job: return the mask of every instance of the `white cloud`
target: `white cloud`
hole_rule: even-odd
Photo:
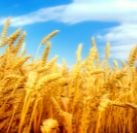
[[[134,44],[130,44],[132,45],[122,45],[112,46],[111,54],[111,58],[116,59],[127,60],[131,49],[136,45]]]
[[[44,22],[53,20],[55,21],[59,21],[65,23],[76,23],[86,21],[91,21],[95,20],[102,21],[107,21],[124,22],[137,22],[137,1],[135,0],[110,0],[106,2],[106,0],[73,0],[73,2],[69,4],[58,6],[40,9],[36,11],[26,14],[19,16],[12,16],[12,25],[15,26],[20,26],[32,24],[40,22]],[[4,17],[0,19],[0,24],[2,24],[4,22],[5,18],[6,17]]]
[[[122,24],[118,26],[108,29],[108,33],[107,33],[104,35],[98,35],[98,38],[101,39],[110,40],[113,44],[118,45],[122,44],[123,43],[126,45],[130,43],[134,43],[137,42],[137,24],[127,23],[126,24]],[[130,37],[130,42],[129,40]],[[124,39],[124,43],[123,41]]]
[[[11,25],[14,26],[21,26],[28,25],[40,22],[44,22],[54,20],[59,19],[60,15],[60,12],[64,12],[63,11],[65,7],[64,5],[60,6],[59,6],[47,8],[43,8],[38,10],[34,12],[29,13],[24,15],[13,17],[15,16],[11,16],[11,23],[12,21]],[[6,17],[4,17],[0,19],[0,24],[2,25],[6,19]]]
[[[131,0],[111,0],[106,2],[106,0],[97,0],[99,1],[91,0],[76,0],[71,4],[67,5],[63,13],[62,12],[62,17],[61,21],[67,23],[76,23],[86,21],[91,21],[95,20],[100,21],[111,21],[120,22],[120,23],[124,21],[125,22],[137,22],[137,1]]]
[[[111,56],[112,58],[127,59],[127,58],[132,47],[135,47],[133,46],[137,45],[137,24],[125,23],[127,24],[122,24],[113,28],[110,28],[106,34],[104,35],[98,35],[97,37],[102,40],[109,40],[111,43]]]

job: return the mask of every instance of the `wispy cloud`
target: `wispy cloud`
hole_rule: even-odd
[[[69,23],[74,24],[72,23],[77,23],[85,21],[91,21],[95,20],[102,21],[114,21],[122,23],[123,22],[132,22],[136,23],[137,21],[137,1],[135,0],[110,0],[106,2],[106,0],[97,0],[99,1],[91,0],[73,0],[73,2],[69,4],[58,6],[46,8],[43,8],[33,12],[19,16],[11,16],[12,18],[12,25],[15,26],[20,26],[32,24],[40,22],[44,22],[53,20],[65,23]],[[7,16],[0,19],[0,24],[2,24]]]
[[[111,55],[111,56],[113,59],[117,59],[126,60],[128,58],[130,51],[135,45],[136,44],[131,44],[127,45],[120,45],[114,46],[116,45],[112,46]]]
[[[66,23],[76,23],[84,21],[91,21],[95,20],[100,21],[113,21],[122,23],[123,22],[137,22],[137,1],[131,0],[111,0],[106,2],[106,0],[97,0],[99,1],[91,0],[75,0],[73,3],[68,5],[64,11],[62,15],[62,21]]]
[[[128,55],[129,55],[130,49],[136,45],[137,45],[137,24],[127,23],[126,24],[122,24],[118,26],[108,29],[108,32],[104,35],[98,35],[97,38],[103,40],[108,40],[110,41],[112,45],[111,46],[111,57],[114,58],[118,58],[123,60],[127,59]]]
[[[60,13],[63,12],[66,6],[64,5],[60,6],[59,6],[47,8],[43,8],[33,12],[19,16],[11,16],[11,26],[15,26],[13,27],[19,26],[23,26],[37,23],[41,22],[45,22],[53,20],[58,20],[60,17]],[[0,25],[2,25],[7,18],[8,17],[4,17],[0,19]]]
[[[108,40],[108,38],[111,42],[116,44],[117,45],[122,44],[124,39],[126,41],[124,42],[126,46],[128,43],[134,43],[136,40],[137,42],[137,24],[129,23],[124,23],[122,24],[121,24],[118,26],[108,29],[108,33],[102,36],[99,36],[100,39],[104,39]],[[129,38],[132,40],[129,42],[128,38]]]

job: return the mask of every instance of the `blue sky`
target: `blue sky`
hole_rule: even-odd
[[[84,58],[87,54],[90,47],[90,40],[93,35],[96,40],[98,46],[99,52],[102,58],[104,50],[106,41],[109,40],[111,44],[111,59],[119,59],[123,60],[127,58],[129,51],[133,46],[137,44],[137,0],[91,0],[23,0],[25,1],[17,0],[6,0],[0,3],[0,28],[1,28],[6,18],[10,16],[11,18],[11,25],[10,32],[14,31],[17,28],[21,28],[27,32],[27,36],[25,41],[27,46],[27,50],[29,54],[35,55],[36,50],[42,38],[46,35],[52,31],[57,29],[61,31],[52,40],[52,50],[51,48],[50,58],[55,55],[59,55],[59,61],[61,61],[64,57],[68,62],[70,64],[74,63],[75,59],[75,52],[79,43],[83,43],[83,52],[82,54]],[[42,52],[43,48],[41,48],[40,53]]]

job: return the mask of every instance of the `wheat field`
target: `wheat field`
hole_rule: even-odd
[[[76,62],[71,69],[64,60],[61,65],[57,64],[57,55],[48,61],[48,57],[51,46],[50,39],[58,33],[58,31],[54,31],[41,40],[41,45],[45,46],[44,52],[41,58],[37,60],[26,53],[25,44],[24,46],[25,32],[18,29],[10,35],[7,34],[10,23],[10,18],[5,23],[0,38],[0,47],[5,47],[5,49],[0,56],[0,133],[136,133],[137,131],[137,69],[135,66],[135,62],[137,58],[137,46],[132,49],[126,62],[122,62],[121,67],[115,59],[112,64],[109,66],[110,46],[109,42],[106,46],[104,59],[100,59],[95,40],[92,38],[92,44],[86,59],[81,59],[82,45],[80,44],[76,52]]]

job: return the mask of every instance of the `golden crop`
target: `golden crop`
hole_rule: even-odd
[[[7,20],[4,26],[0,39],[0,47],[5,47],[5,50],[0,57],[0,133],[136,133],[137,131],[137,70],[134,64],[137,58],[137,47],[132,49],[127,63],[123,63],[122,67],[118,67],[118,63],[115,59],[113,66],[110,66],[108,62],[110,51],[110,45],[107,43],[105,54],[105,58],[101,60],[99,57],[94,39],[92,39],[92,46],[86,59],[82,60],[81,57],[82,45],[80,44],[76,53],[76,62],[72,68],[68,68],[66,63],[64,60],[62,65],[58,65],[56,56],[49,60],[47,59],[51,45],[48,41],[59,31],[54,31],[43,39],[41,43],[45,45],[45,49],[42,58],[38,60],[29,60],[31,57],[27,55],[23,43],[25,37],[25,33],[18,29],[8,37],[7,32],[10,20]]]

